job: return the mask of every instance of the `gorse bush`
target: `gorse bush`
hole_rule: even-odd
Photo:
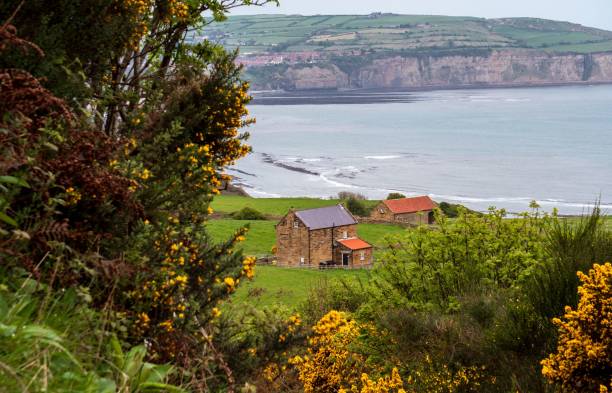
[[[570,306],[566,307],[563,319],[556,318],[552,320],[559,330],[559,340],[557,346],[557,352],[552,354],[546,359],[542,361],[542,372],[545,377],[552,382],[559,383],[564,391],[579,392],[608,392],[612,390],[612,365],[610,361],[612,357],[612,264],[607,263],[602,265],[595,264],[587,275],[581,272],[577,273],[582,285],[578,289],[580,300],[575,311]]]
[[[0,254],[3,282],[26,275],[48,290],[32,293],[33,300],[56,301],[66,293],[78,293],[86,303],[65,304],[67,319],[79,318],[70,310],[104,316],[97,341],[106,347],[109,337],[118,336],[111,353],[90,347],[60,348],[64,343],[79,343],[77,336],[59,340],[47,330],[49,348],[58,349],[64,358],[43,356],[35,361],[50,370],[48,386],[86,392],[84,385],[73,385],[62,377],[71,373],[108,379],[108,370],[93,361],[88,370],[73,359],[114,359],[119,374],[137,382],[107,384],[108,390],[175,389],[161,381],[169,378],[199,392],[238,384],[218,347],[226,347],[216,334],[221,302],[231,295],[242,280],[253,278],[254,259],[233,250],[237,241],[243,240],[246,229],[240,229],[223,243],[214,243],[205,230],[210,211],[208,204],[226,178],[222,169],[250,152],[242,128],[251,123],[246,107],[250,98],[235,61],[235,55],[207,43],[192,46],[184,41],[185,32],[205,23],[205,10],[221,21],[229,7],[267,3],[263,1],[211,2],[167,2],[98,0],[85,7],[67,2],[31,2],[0,5],[0,96],[0,214]],[[26,377],[21,366],[40,354],[25,351],[9,371],[17,389]],[[44,306],[36,317],[30,313],[24,322],[50,313]],[[154,366],[150,361],[158,364],[171,362],[176,372],[171,374],[167,366]]]

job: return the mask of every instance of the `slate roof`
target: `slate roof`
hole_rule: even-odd
[[[359,238],[351,238],[349,239],[342,239],[338,240],[339,243],[348,248],[352,250],[358,250],[370,248],[373,246]]]
[[[312,230],[357,224],[357,222],[351,214],[341,205],[320,208],[300,211],[295,212],[296,216],[311,230]]]
[[[433,201],[427,196],[420,196],[418,197],[397,199],[393,200],[384,200],[385,205],[395,214],[404,213],[416,213],[414,212],[433,210],[435,206]]]

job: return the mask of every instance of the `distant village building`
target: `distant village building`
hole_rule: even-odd
[[[276,226],[277,252],[277,260],[279,265],[290,266],[318,267],[323,265],[328,266],[341,266],[347,268],[357,268],[370,266],[372,262],[372,246],[357,237],[357,220],[341,205],[298,211],[290,211]]]
[[[383,201],[374,208],[371,213],[370,218],[377,220],[392,221],[413,224],[430,224],[434,223],[434,217],[433,210],[436,204],[427,196],[419,196],[419,197],[396,199]]]

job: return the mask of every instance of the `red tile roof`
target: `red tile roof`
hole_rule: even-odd
[[[358,250],[363,249],[370,248],[373,246],[368,243],[358,238],[352,238],[348,239],[342,239],[338,240],[339,243],[348,248],[352,250]]]
[[[385,205],[395,214],[402,213],[413,213],[421,211],[433,210],[435,206],[433,201],[427,196],[420,196],[418,197],[397,199],[393,200],[384,200]]]

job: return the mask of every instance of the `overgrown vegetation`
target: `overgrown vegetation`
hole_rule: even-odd
[[[250,391],[271,392],[487,392],[610,391],[610,268],[612,237],[597,208],[590,216],[574,222],[540,213],[535,202],[530,212],[509,220],[502,209],[479,215],[457,207],[457,219],[450,220],[438,210],[435,225],[406,230],[390,226],[359,226],[359,235],[380,247],[377,264],[371,272],[285,271],[289,283],[309,277],[312,289],[295,286],[296,293],[266,295],[262,307],[250,307],[245,300],[267,288],[241,284],[253,278],[255,258],[244,253],[273,245],[273,223],[259,218],[285,212],[294,201],[254,201],[235,215],[264,229],[247,250],[245,220],[219,220],[211,224],[211,201],[224,180],[223,169],[249,152],[243,128],[251,123],[246,106],[250,99],[233,54],[208,43],[189,45],[183,40],[188,30],[208,23],[202,15],[209,14],[220,21],[231,7],[266,3],[262,1],[134,1],[98,0],[84,4],[58,0],[0,4],[0,272],[0,377],[3,391],[168,392]],[[355,215],[365,215],[373,202],[351,193],[340,196]],[[339,202],[302,199],[306,207],[328,206]],[[268,288],[281,284],[278,276],[265,275],[271,268],[262,269]],[[233,212],[237,199],[219,200],[218,204]],[[286,307],[277,306],[274,297],[291,298]],[[323,274],[335,276],[336,280],[318,280]]]
[[[253,121],[247,117],[248,85],[240,80],[240,70],[234,63],[235,55],[209,44],[189,45],[183,39],[187,30],[207,23],[203,16],[207,11],[220,21],[231,7],[267,2],[235,1],[228,2],[136,1],[101,0],[84,6],[68,2],[10,2],[0,5],[0,113],[0,244],[2,303],[2,346],[0,358],[2,380],[10,380],[9,391],[20,391],[25,386],[54,391],[232,390],[249,375],[249,369],[231,370],[226,351],[230,346],[219,333],[220,303],[229,297],[240,283],[253,277],[254,259],[235,250],[235,244],[243,239],[246,229],[239,229],[218,244],[207,234],[208,206],[225,177],[222,169],[249,152],[246,134],[239,130]]]
[[[578,274],[588,287],[578,290],[577,270],[587,271],[595,262],[612,258],[611,233],[603,227],[598,209],[577,223],[570,223],[555,216],[542,215],[535,204],[533,210],[518,219],[507,219],[503,210],[478,215],[461,208],[457,220],[450,221],[438,212],[436,228],[420,227],[388,240],[387,252],[379,260],[369,279],[324,283],[314,288],[303,307],[304,320],[315,324],[314,336],[323,336],[310,341],[310,347],[289,360],[297,372],[298,383],[307,391],[362,391],[364,384],[374,391],[441,392],[544,392],[560,390],[576,392],[607,391],[610,381],[606,366],[609,356],[607,317],[609,279],[604,273],[605,267],[596,267],[589,280]],[[568,313],[585,316],[587,306],[593,317],[587,325],[570,315],[564,323],[552,318]],[[539,363],[552,352],[557,352],[556,325],[562,327],[558,353],[545,362],[543,369]],[[339,362],[313,362],[320,350]],[[571,312],[577,307],[579,291],[583,296],[577,312]],[[544,377],[561,384],[551,386]],[[376,390],[380,383],[389,390]],[[275,377],[288,380],[289,375]],[[580,334],[583,339],[571,341]],[[576,349],[564,350],[569,345]]]

